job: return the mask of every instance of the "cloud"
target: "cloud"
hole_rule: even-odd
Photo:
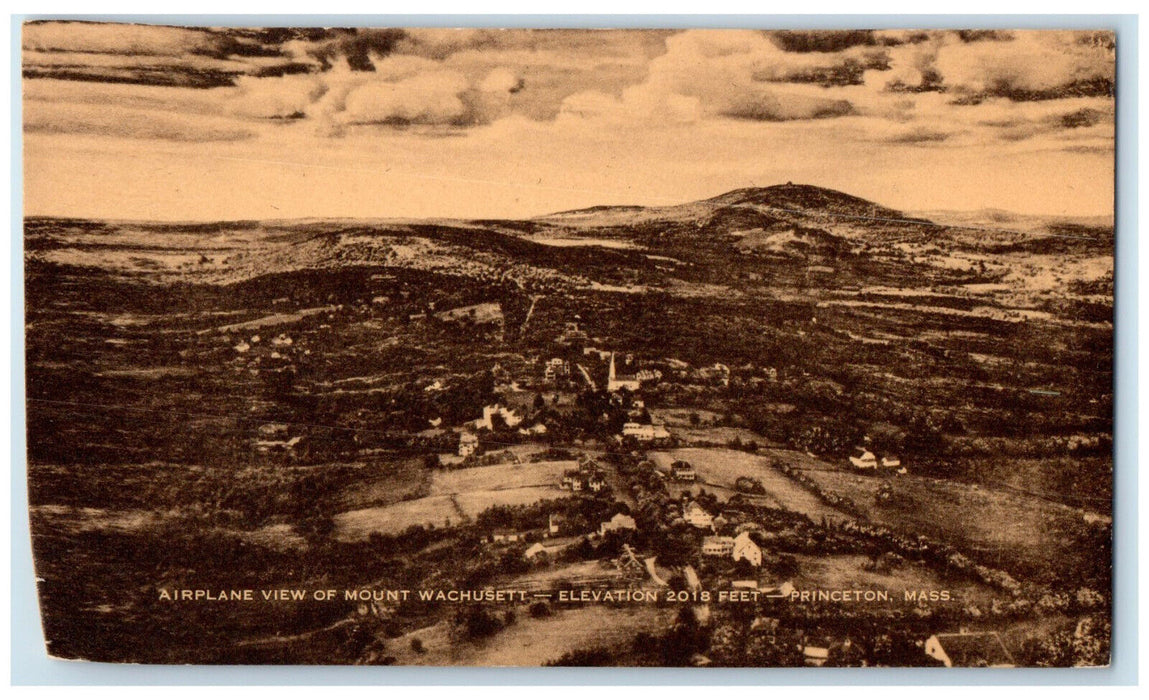
[[[33,22],[23,25],[23,76],[28,79],[50,78],[80,81],[208,88],[231,86],[237,76],[245,74],[272,75],[310,69],[306,64],[293,63],[277,42],[286,37],[294,37],[305,30],[257,30],[189,28],[154,25],[77,22]]]
[[[487,124],[510,113],[512,100],[526,84],[522,77],[507,69],[465,73],[429,59],[402,55],[374,59],[372,71],[357,70],[338,64],[323,73],[281,76],[273,79],[241,78],[227,103],[229,113],[249,118],[277,119],[290,118],[310,121],[320,134],[341,135],[349,128],[423,126],[453,128]]]
[[[891,135],[885,140],[890,143],[913,144],[928,144],[944,142],[950,138],[952,134],[945,131],[933,129],[926,127],[915,127]]]
[[[731,118],[764,121],[784,121],[808,119],[820,119],[844,116],[856,113],[853,105],[847,100],[814,97],[796,94],[776,94],[760,91],[734,100],[720,114]]]
[[[327,92],[328,87],[319,77],[308,75],[287,75],[279,77],[265,78],[241,77],[236,84],[236,93],[227,103],[228,111],[239,116],[259,118],[301,118],[306,115],[306,111]]]
[[[309,47],[308,53],[319,61],[324,68],[329,68],[336,59],[343,59],[351,70],[370,72],[375,71],[375,60],[390,55],[397,44],[407,36],[405,31],[401,29],[383,28],[385,29],[340,30],[335,38],[315,44]]]
[[[255,133],[225,119],[206,117],[199,115],[184,115],[110,106],[61,103],[26,102],[24,108],[24,129],[27,133],[99,135],[120,138],[162,140],[180,142],[240,141],[252,138]]]
[[[1112,34],[1104,32],[1017,31],[1008,33],[954,32],[936,32],[928,41],[891,49],[891,70],[886,83],[888,88],[896,91],[935,90],[955,95],[959,103],[971,104],[987,97],[1004,97],[1016,101],[1029,101],[1078,96],[1111,96],[1115,77],[1115,60]]]
[[[650,129],[688,124],[738,124],[767,130],[771,123],[820,122],[837,138],[938,148],[1033,139],[1065,144],[1112,133],[1113,36],[1104,32],[960,32],[936,30],[758,31],[728,30],[644,31],[445,29],[194,29],[132,25],[48,23],[25,26],[25,86],[53,86],[47,90],[26,89],[27,99],[110,104],[179,114],[163,128],[139,128],[157,138],[179,139],[180,116],[199,115],[230,119],[235,135],[259,131],[258,121],[294,122],[290,129],[330,136],[414,127],[417,135],[464,133],[471,127],[524,118],[574,134],[608,127]],[[72,117],[36,129],[125,130],[98,117],[87,127],[78,121],[83,110],[72,109]],[[118,91],[111,83],[213,87],[210,91],[164,88]],[[88,80],[95,91],[62,89]],[[217,124],[209,137],[233,134]],[[188,139],[203,137],[190,125]]]
[[[191,53],[216,53],[221,46],[220,39],[206,30],[201,29],[135,24],[116,24],[77,22],[26,23],[23,28],[23,49],[48,52],[59,51],[158,56],[181,56]]]
[[[806,91],[787,83],[822,83],[833,84],[854,82],[833,77],[836,71],[856,71],[859,82],[865,64],[873,61],[852,48],[845,52],[797,53],[784,50],[768,34],[752,31],[699,30],[680,33],[668,38],[664,54],[651,60],[646,79],[640,84],[627,89],[617,99],[592,91],[568,97],[561,110],[566,117],[605,117],[617,121],[629,115],[639,123],[681,123],[707,118],[723,118],[769,122],[838,117],[854,113],[854,106],[847,100],[829,93]]]
[[[770,37],[784,50],[794,52],[836,52],[856,46],[874,46],[880,42],[872,30],[825,30],[803,31],[781,30],[768,33]]]
[[[341,124],[444,124],[457,123],[463,119],[466,113],[466,107],[459,95],[468,88],[467,82],[461,74],[445,71],[437,73],[416,76],[393,82],[373,81],[351,89],[344,101],[344,109],[336,115]]]

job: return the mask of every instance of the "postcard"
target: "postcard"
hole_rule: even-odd
[[[56,658],[122,663],[694,667],[1095,667],[1109,664],[1112,608],[1115,34],[1101,30],[446,29],[281,27],[269,16],[266,27],[207,27],[67,21],[30,21],[22,27],[25,307],[28,506],[46,652]]]

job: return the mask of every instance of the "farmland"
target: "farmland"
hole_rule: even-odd
[[[918,665],[923,637],[971,623],[1011,632],[1012,651],[1035,663],[1066,660],[1040,645],[1108,612],[1112,482],[1112,228],[1093,222],[1078,237],[1054,238],[1063,221],[1035,221],[1023,232],[977,233],[922,221],[834,219],[877,206],[840,193],[799,184],[737,191],[675,207],[598,209],[519,222],[287,221],[188,225],[29,219],[25,226],[29,494],[45,627],[55,655],[148,662],[529,663],[604,657],[632,664],[687,664],[700,656],[738,665],[754,655],[721,644],[745,623],[782,624],[793,641],[769,663],[792,664],[797,646],[849,634],[875,664]],[[560,588],[567,578],[629,589],[727,590],[734,580],[816,587],[946,588],[962,600],[921,610],[901,633],[905,610],[844,611],[765,602],[700,623],[692,607],[529,606],[488,616],[453,605],[280,604],[239,609],[222,624],[217,610],[156,605],[160,589],[222,587],[484,590],[495,587]],[[761,564],[703,553],[703,537],[746,534],[762,552]],[[845,468],[847,454],[862,446],[900,458],[908,473],[860,474]],[[676,481],[669,466],[680,459],[695,467],[698,482]],[[612,359],[626,388],[607,390]],[[689,501],[706,512],[687,523]],[[644,567],[655,556],[659,584]]]

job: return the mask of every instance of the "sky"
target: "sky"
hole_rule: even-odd
[[[206,220],[306,218],[520,218],[600,204],[678,204],[739,188],[792,182],[831,187],[904,211],[1003,209],[1028,214],[1091,216],[1113,213],[1115,49],[1112,33],[1095,31],[890,31],[338,29],[214,29],[46,21],[23,26],[25,214],[115,219]]]

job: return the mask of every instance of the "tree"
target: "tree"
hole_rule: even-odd
[[[457,609],[455,620],[455,630],[464,640],[473,641],[494,635],[502,629],[502,625],[499,620],[482,606],[476,605]]]

